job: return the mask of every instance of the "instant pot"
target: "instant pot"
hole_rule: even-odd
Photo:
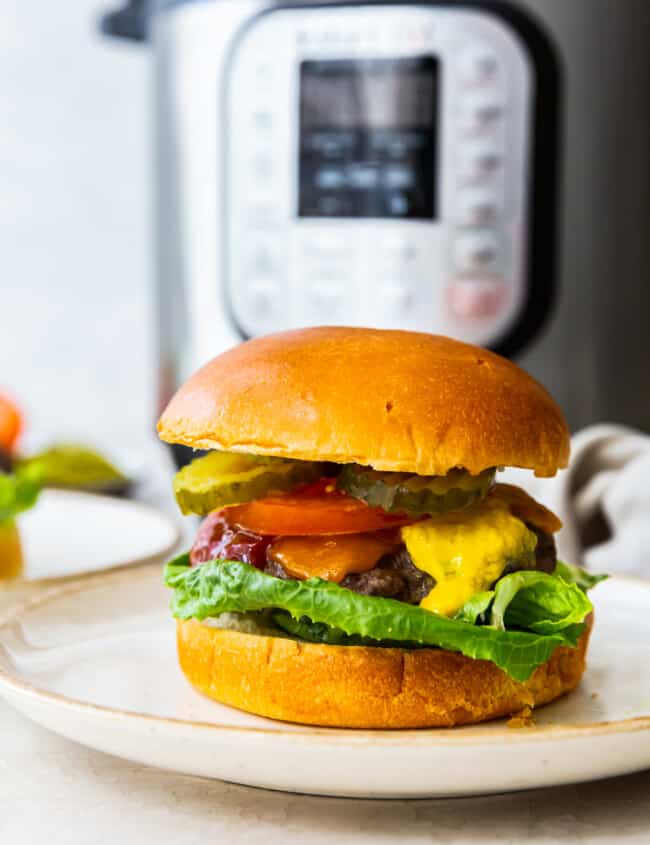
[[[642,0],[547,0],[502,2],[440,1],[278,2],[271,0],[135,0],[104,15],[104,32],[150,43],[155,65],[156,152],[160,405],[205,360],[241,340],[266,332],[319,323],[399,327],[444,333],[515,356],[557,395],[574,427],[606,416],[650,427],[650,394],[646,376],[650,345],[645,324],[650,305],[647,180],[650,115],[648,52],[650,5]],[[558,225],[563,247],[558,266]]]

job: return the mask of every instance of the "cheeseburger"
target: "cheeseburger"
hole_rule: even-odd
[[[570,436],[562,413],[546,390],[516,365],[488,351],[443,337],[410,332],[326,327],[280,333],[242,344],[205,365],[176,393],[157,426],[162,440],[208,451],[178,472],[173,485],[181,511],[204,517],[190,552],[166,565],[166,584],[172,589],[180,665],[191,683],[210,698],[255,714],[305,724],[362,728],[405,728],[461,725],[501,717],[545,704],[576,687],[583,673],[593,609],[585,591],[600,579],[556,559],[554,535],[562,525],[556,516],[517,487],[497,482],[500,467],[530,468],[537,476],[551,476],[568,464]]]

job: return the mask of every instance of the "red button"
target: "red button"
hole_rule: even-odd
[[[464,319],[478,319],[496,316],[502,310],[507,298],[507,289],[505,283],[491,280],[459,280],[450,287],[448,293],[449,308],[454,316]]]

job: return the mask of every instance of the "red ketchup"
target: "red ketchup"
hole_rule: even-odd
[[[266,561],[266,551],[274,537],[264,537],[229,524],[227,517],[227,510],[213,512],[205,518],[200,527],[190,553],[190,560],[192,567],[214,559],[234,560],[250,564],[260,569],[264,568]]]

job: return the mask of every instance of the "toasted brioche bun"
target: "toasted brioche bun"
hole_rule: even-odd
[[[213,449],[341,463],[355,462],[381,470],[413,472],[422,475],[443,475],[460,466],[474,475],[494,465],[530,468],[539,476],[551,476],[569,460],[569,432],[562,413],[547,391],[516,365],[488,351],[444,337],[412,332],[335,327],[322,327],[281,333],[249,341],[215,358],[196,373],[175,395],[159,421],[158,430],[163,440],[202,449]]]
[[[577,687],[585,668],[585,656],[592,622],[591,618],[577,648],[558,647],[547,663],[539,667],[526,683],[517,683],[491,662],[473,659],[444,650],[337,646],[305,643],[283,638],[212,627],[193,620],[176,623],[180,665],[190,683],[205,695],[220,702],[265,717],[304,724],[369,729],[443,727],[475,723],[506,716],[550,702]]]

